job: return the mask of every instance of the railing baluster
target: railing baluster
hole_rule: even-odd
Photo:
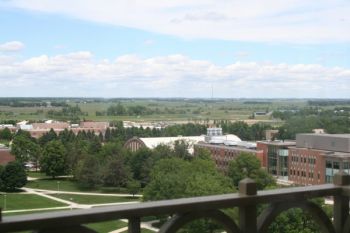
[[[343,230],[344,225],[346,220],[349,215],[349,198],[348,196],[340,195],[336,195],[338,196],[334,196],[334,204],[333,208],[334,216],[334,226],[336,233],[341,233]],[[349,185],[350,185],[350,176],[347,174],[343,172],[334,175],[333,180],[334,185],[342,186]]]
[[[141,231],[140,223],[140,218],[135,217],[133,218],[129,218],[128,221],[128,233],[140,233]]]
[[[247,205],[239,207],[239,220],[241,231],[244,233],[256,233],[257,231],[257,214],[256,205]],[[240,181],[239,186],[239,194],[244,195],[256,195],[257,193],[257,186],[255,181],[251,179],[247,178]]]

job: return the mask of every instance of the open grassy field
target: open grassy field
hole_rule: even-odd
[[[107,233],[120,228],[126,227],[128,224],[122,221],[118,220],[112,220],[114,221],[110,221],[95,223],[88,224],[84,225],[100,233]]]
[[[63,178],[61,179],[44,179],[29,181],[25,187],[39,189],[53,190],[58,191],[56,190],[63,191],[68,191],[77,192],[86,191],[86,190],[79,188],[75,181]],[[88,190],[92,192],[98,190]]]
[[[59,178],[53,179],[49,178],[47,179],[43,179],[33,180],[28,182],[25,187],[29,188],[40,189],[50,190],[57,191],[80,192],[87,192],[108,193],[125,193],[127,192],[125,188],[114,188],[102,187],[90,188],[88,189],[80,187],[75,181],[69,178]]]
[[[71,106],[78,105],[85,115],[81,117],[87,120],[106,121],[121,120],[144,121],[186,121],[197,122],[216,119],[237,120],[245,120],[252,116],[255,111],[268,111],[279,109],[290,109],[301,108],[307,106],[307,100],[260,100],[238,99],[216,99],[212,100],[206,99],[131,99],[109,100],[100,100],[96,101],[80,99],[80,100],[61,99]],[[47,112],[50,110],[61,110],[61,107],[22,107],[0,106],[0,120],[25,120],[43,120],[48,119]],[[109,107],[120,103],[127,108],[131,106],[142,106],[157,113],[146,115],[101,116],[96,116],[96,111],[101,112],[105,112]],[[258,116],[258,120],[270,120],[270,116]]]
[[[62,199],[74,202],[80,204],[95,204],[112,203],[125,202],[140,201],[140,198],[134,197],[136,198],[130,197],[125,197],[111,196],[107,196],[87,195],[67,194],[55,194],[51,196],[53,196]]]
[[[0,195],[0,207],[4,210],[9,210],[28,209],[45,208],[66,206],[65,204],[39,196],[34,194],[18,193],[7,193],[6,196],[6,208],[4,208],[5,202],[5,195],[3,194]]]

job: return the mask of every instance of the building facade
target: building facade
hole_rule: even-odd
[[[289,147],[289,180],[300,185],[311,185],[329,183],[333,182],[333,176],[338,172],[342,171],[350,174],[350,134],[298,134],[296,137],[296,147]]]
[[[5,165],[10,162],[15,161],[15,156],[11,154],[11,152],[9,148],[0,146],[0,165]]]
[[[249,153],[256,156],[260,161],[262,165],[263,151],[261,150],[257,150],[252,148],[248,148],[237,146],[230,146],[223,144],[212,144],[204,142],[200,142],[194,146],[194,152],[196,155],[196,151],[200,148],[202,149],[206,149],[211,152],[211,157],[214,161],[218,169],[224,172],[225,172],[229,169],[228,168],[230,161],[234,160],[238,155],[244,152],[245,153]]]
[[[265,167],[269,174],[276,176],[283,179],[288,179],[288,155],[289,157],[288,147],[293,146],[295,146],[296,143],[293,141],[258,141],[257,144],[257,149],[263,151],[262,160],[262,166]]]

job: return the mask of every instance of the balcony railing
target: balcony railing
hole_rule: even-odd
[[[300,208],[311,215],[313,219],[319,226],[321,232],[342,233],[350,232],[349,202],[350,190],[350,176],[344,173],[335,175],[333,184],[262,191],[257,192],[256,183],[249,179],[242,180],[239,185],[239,193],[169,200],[97,208],[85,210],[76,210],[34,214],[8,217],[2,217],[0,224],[0,232],[9,232],[27,230],[33,230],[40,233],[53,232],[77,233],[82,232],[96,232],[82,225],[83,224],[121,219],[128,219],[128,233],[140,233],[141,218],[146,216],[169,215],[173,216],[161,228],[158,232],[167,233],[175,232],[187,223],[202,218],[211,219],[221,224],[225,232],[239,233],[260,233],[267,232],[269,226],[280,213],[292,208]],[[334,200],[333,216],[331,220],[320,207],[310,200],[314,198],[332,196]],[[239,207],[239,220],[238,224],[220,209]],[[269,205],[258,217],[257,212],[257,205],[264,203]]]

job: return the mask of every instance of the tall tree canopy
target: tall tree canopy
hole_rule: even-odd
[[[267,186],[271,186],[275,184],[274,178],[261,168],[260,162],[257,157],[252,154],[248,153],[241,153],[237,158],[229,163],[228,175],[231,179],[233,183],[237,188],[240,180],[248,177],[256,181],[259,189],[263,189],[267,187]]]
[[[44,148],[42,157],[40,162],[41,166],[41,171],[46,173],[48,176],[52,176],[54,178],[57,176],[61,175],[65,175],[68,169],[66,152],[65,148],[61,142],[57,140],[47,143]]]

